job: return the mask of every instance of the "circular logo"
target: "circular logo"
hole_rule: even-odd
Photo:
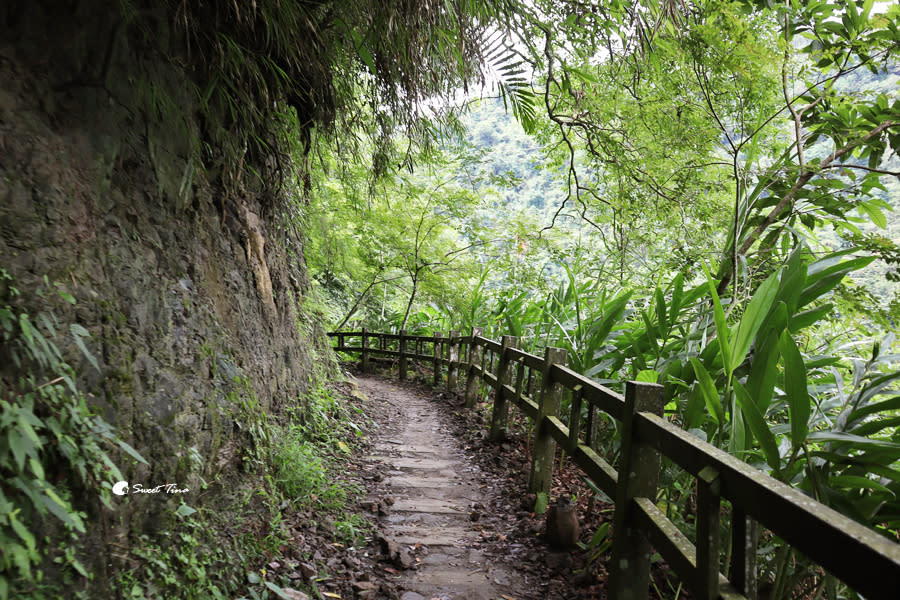
[[[119,481],[113,485],[112,490],[113,494],[121,496],[128,494],[128,482],[124,481]]]

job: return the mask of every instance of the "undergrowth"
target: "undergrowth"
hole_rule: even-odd
[[[329,517],[335,524],[335,541],[347,544],[358,543],[368,530],[368,523],[348,510],[346,505],[362,490],[335,477],[353,450],[347,440],[362,436],[361,413],[349,407],[324,386],[314,386],[298,403],[298,407],[280,422],[257,409],[252,397],[242,407],[242,426],[252,440],[243,466],[249,471],[236,482],[219,482],[219,487],[233,486],[232,491],[215,504],[197,509],[183,504],[176,510],[175,528],[154,537],[144,536],[132,554],[140,564],[136,569],[122,570],[117,583],[118,592],[125,598],[140,599],[180,597],[186,599],[229,598],[240,592],[253,599],[279,598],[281,588],[261,566],[278,554],[280,549],[291,542],[289,521],[297,513],[307,511],[322,519]]]

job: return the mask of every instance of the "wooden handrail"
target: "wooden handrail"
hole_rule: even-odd
[[[619,533],[614,537],[611,593],[616,600],[647,599],[649,562],[644,540],[648,540],[699,599],[756,598],[755,557],[757,523],[771,531],[868,599],[894,600],[900,596],[900,545],[666,421],[657,400],[640,400],[660,393],[654,384],[627,383],[633,401],[564,366],[564,351],[549,349],[544,359],[517,348],[517,339],[506,336],[502,343],[482,337],[480,328],[468,335],[434,333],[432,337],[367,332],[332,332],[327,335],[337,338],[336,352],[362,353],[364,366],[377,356],[399,359],[403,378],[407,359],[433,363],[435,385],[446,377],[449,390],[456,393],[458,372],[466,376],[466,404],[471,406],[480,383],[485,383],[495,394],[490,437],[500,440],[506,432],[508,407],[513,405],[535,421],[535,453],[529,485],[532,490],[546,492],[552,472],[552,455],[558,442],[573,460],[609,497],[616,499],[615,520]],[[698,481],[697,544],[693,543],[655,506],[659,456],[665,456]],[[618,472],[593,450],[594,411],[601,410],[623,424],[622,457]],[[720,503],[723,499],[731,502],[732,564],[730,579],[718,572]],[[572,391],[574,407],[567,426],[559,417],[559,389]],[[588,420],[582,428],[580,406],[588,406]],[[537,377],[541,378],[541,395],[534,394]],[[347,338],[360,338],[359,346],[347,345]],[[376,346],[365,343],[371,337],[380,341]],[[388,339],[399,349],[388,349]],[[412,353],[405,347],[414,340]],[[626,481],[628,489],[622,489],[619,482]],[[616,564],[627,565],[618,573]]]

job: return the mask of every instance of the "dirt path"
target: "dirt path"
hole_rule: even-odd
[[[466,459],[463,447],[442,422],[435,403],[414,388],[380,378],[359,376],[359,389],[370,401],[386,403],[389,407],[371,456],[366,460],[384,463],[386,476],[368,495],[370,507],[379,512],[384,550],[393,555],[397,564],[396,581],[402,600],[441,599],[493,600],[498,599],[520,600],[543,597],[536,594],[539,587],[532,573],[518,570],[487,551],[485,541],[504,537],[495,520],[483,515],[489,511],[491,498],[480,470]]]

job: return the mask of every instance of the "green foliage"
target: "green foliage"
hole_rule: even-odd
[[[113,449],[122,450],[135,460],[145,462],[137,452],[117,436],[112,427],[89,408],[84,395],[77,387],[75,371],[63,358],[57,344],[68,335],[93,367],[99,366],[84,344],[89,332],[75,322],[66,327],[51,310],[31,316],[15,305],[21,295],[7,271],[0,269],[0,277],[7,296],[0,310],[0,361],[15,364],[19,373],[18,380],[3,380],[0,402],[0,470],[3,484],[0,494],[0,544],[4,549],[0,564],[0,598],[19,597],[27,588],[34,597],[43,597],[42,589],[50,590],[74,578],[90,576],[82,562],[79,543],[87,528],[84,502],[76,502],[75,497],[97,500],[108,508],[112,484],[123,478],[114,459],[121,458]],[[45,288],[36,293],[52,304],[54,295],[74,305],[74,298],[58,285],[52,287],[45,278]],[[65,574],[63,581],[44,581],[44,563],[49,560],[58,563]],[[61,540],[59,549],[50,544],[50,539]]]
[[[324,387],[313,387],[305,398],[301,398],[294,416],[282,424],[262,413],[250,395],[237,418],[257,446],[244,459],[253,476],[253,487],[238,486],[225,507],[196,509],[182,503],[174,511],[174,523],[170,529],[138,537],[131,549],[131,555],[138,560],[141,567],[120,572],[116,586],[121,596],[127,598],[230,598],[245,590],[254,598],[281,598],[275,584],[260,577],[255,567],[270,559],[288,539],[287,528],[282,526],[298,512],[310,510],[318,516],[334,516],[336,538],[346,543],[355,543],[364,538],[370,525],[359,516],[347,513],[347,502],[361,491],[337,477],[337,469],[352,449],[346,440],[362,434],[354,420],[362,419]],[[250,571],[249,582],[244,576]]]
[[[226,564],[230,557],[222,550],[205,530],[207,524],[195,509],[182,503],[174,512],[174,529],[158,532],[154,540],[146,535],[140,536],[132,551],[135,558],[139,559],[139,568],[120,572],[118,586],[123,598],[138,600],[176,597],[188,599],[224,599],[229,597],[220,582],[225,578],[223,573],[213,573],[212,568],[218,563]]]

